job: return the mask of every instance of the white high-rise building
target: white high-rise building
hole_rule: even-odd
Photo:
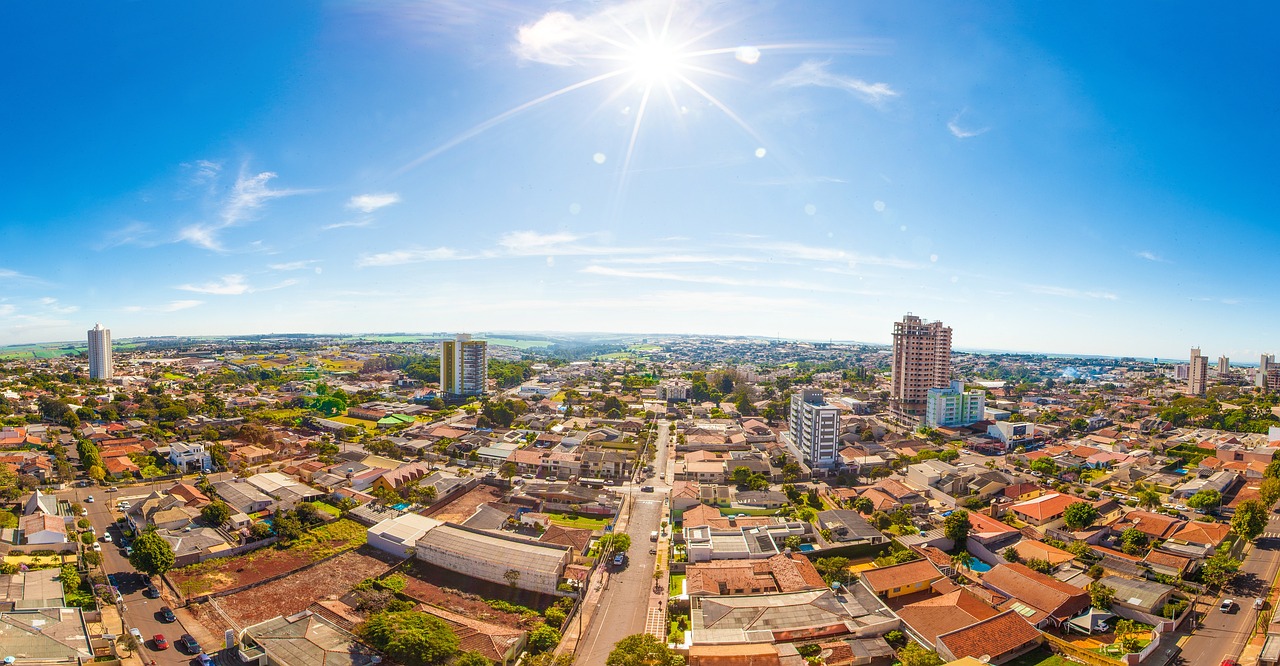
[[[1219,375],[1224,375],[1229,373],[1230,369],[1230,361],[1228,356],[1220,356],[1218,360],[1217,371]]]
[[[104,328],[99,324],[95,324],[95,328],[88,330],[88,354],[90,379],[101,380],[110,380],[113,375],[112,347],[110,330]]]
[[[803,457],[806,464],[813,468],[831,468],[836,464],[839,439],[840,409],[827,404],[820,389],[804,388],[792,395],[789,422],[789,436]]]
[[[924,424],[929,427],[960,427],[970,425],[984,419],[985,401],[985,392],[980,390],[965,391],[963,382],[953,381],[950,387],[945,389],[930,389],[927,394],[927,403]]]
[[[1192,348],[1189,367],[1188,386],[1188,395],[1200,396],[1204,395],[1207,387],[1208,365],[1208,357],[1201,354],[1200,348]]]
[[[469,334],[458,334],[455,340],[446,340],[442,342],[440,367],[441,387],[444,393],[454,396],[469,396],[482,395],[486,389],[487,371],[487,342],[482,340],[472,340]]]
[[[1268,387],[1268,376],[1271,370],[1276,367],[1275,357],[1274,354],[1261,354],[1259,366],[1254,376],[1255,380],[1255,386],[1264,389]]]

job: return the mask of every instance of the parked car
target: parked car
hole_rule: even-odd
[[[129,629],[129,633],[137,643],[140,646],[145,644],[145,641],[140,631],[136,628]]]
[[[110,543],[112,542],[112,538],[110,534],[108,533],[104,533],[101,539],[104,543]]]
[[[641,492],[648,493],[656,492],[653,486],[644,486],[642,487],[641,488]]]
[[[213,660],[205,653],[201,652],[197,657],[197,661],[200,666],[213,666]]]
[[[96,552],[101,552],[101,544],[96,542],[92,544],[92,550]]]
[[[164,650],[168,649],[169,645],[167,639],[161,634],[156,634],[153,638],[153,642],[156,650]]]
[[[1223,599],[1219,607],[1221,612],[1227,613],[1231,612],[1234,607],[1234,601],[1228,598],[1227,599]]]
[[[162,621],[166,623],[172,623],[176,621],[176,617],[173,612],[170,608],[166,606],[161,608],[159,612]]]
[[[158,587],[152,583],[148,583],[146,590],[144,592],[144,596],[150,598],[155,599],[160,597],[160,592]]]
[[[119,491],[118,487],[112,486],[107,488],[106,492],[110,493],[117,492]]]
[[[625,554],[620,553],[615,555],[612,562],[614,567],[620,567],[624,565],[625,559]]]
[[[1260,598],[1256,598],[1253,605],[1254,610],[1262,610],[1265,604],[1264,599]]]
[[[94,495],[90,495],[86,497],[86,503],[94,503]]]
[[[194,637],[189,634],[183,634],[180,638],[178,642],[180,648],[185,650],[189,653],[194,654],[202,652],[202,650],[199,644]]]

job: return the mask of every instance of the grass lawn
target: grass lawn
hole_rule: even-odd
[[[356,548],[366,543],[367,531],[365,527],[351,520],[341,519],[332,523],[312,529],[288,546],[287,550],[301,551],[309,554],[314,561],[336,553]]]
[[[681,574],[671,574],[669,582],[669,594],[673,596],[678,595],[682,593],[682,585],[687,575]]]
[[[280,409],[266,409],[255,412],[255,415],[274,421],[282,421],[291,419],[301,417],[307,414],[308,410],[301,408],[282,408]]]
[[[727,516],[733,516],[740,513],[750,516],[776,516],[781,509],[754,508],[738,507],[727,508],[721,507],[720,510],[721,514]]]
[[[612,521],[608,518],[602,518],[582,516],[569,513],[553,513],[547,512],[551,523],[560,526],[596,530],[603,530]]]
[[[170,372],[166,372],[162,374],[165,379],[179,381],[190,381],[190,378],[185,376]]]
[[[336,517],[341,515],[341,511],[337,508],[324,502],[313,502],[317,509]]]
[[[601,441],[599,443],[602,448],[623,450],[638,451],[642,443],[638,441],[627,443],[621,441],[613,442]]]
[[[336,416],[332,417],[324,417],[330,420],[342,423],[351,426],[363,428],[367,430],[375,430],[377,425],[375,421],[362,420],[346,416]]]
[[[1049,651],[1047,648],[1041,647],[1006,663],[1006,666],[1074,666],[1074,663],[1064,658]]]

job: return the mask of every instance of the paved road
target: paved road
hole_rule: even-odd
[[[622,570],[613,573],[577,651],[576,664],[603,664],[616,642],[629,635],[645,632],[656,557],[650,551],[649,533],[659,529],[665,514],[663,507],[670,488],[665,481],[670,432],[667,422],[661,422],[657,434],[658,454],[655,460],[655,476],[645,483],[655,486],[654,493],[632,492],[633,503],[625,532],[631,536],[632,544],[627,561]]]
[[[1238,658],[1256,622],[1256,613],[1252,609],[1253,598],[1266,596],[1280,566],[1280,538],[1264,536],[1258,539],[1243,563],[1240,574],[1228,592],[1237,603],[1233,613],[1224,613],[1216,609],[1222,597],[1211,601],[1212,609],[1202,618],[1200,627],[1184,644],[1178,662],[1189,666],[1218,666],[1225,657]],[[1280,533],[1280,515],[1273,512],[1265,532],[1273,534]]]
[[[179,622],[165,623],[160,619],[159,609],[168,603],[162,599],[147,599],[143,593],[146,587],[145,577],[134,569],[118,545],[122,536],[114,521],[122,515],[114,510],[116,503],[123,499],[135,504],[153,491],[151,486],[122,487],[119,492],[109,493],[102,487],[76,488],[56,493],[60,498],[79,503],[89,512],[89,518],[98,535],[110,534],[113,542],[105,543],[100,541],[104,572],[115,575],[119,583],[118,588],[123,598],[123,620],[125,627],[104,627],[107,632],[122,633],[135,626],[147,641],[141,652],[142,657],[159,665],[173,665],[195,663],[193,656],[178,649],[175,642],[186,631]],[[170,648],[157,651],[151,637],[161,633],[170,642]],[[91,504],[85,500],[91,495],[96,500]],[[173,482],[166,482],[163,486],[168,487]]]

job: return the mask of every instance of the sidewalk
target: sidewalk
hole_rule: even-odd
[[[124,635],[121,618],[117,609],[114,605],[104,605],[99,608],[102,618],[100,623],[102,633],[120,636]],[[122,666],[143,666],[145,662],[134,652],[129,652],[120,647],[119,652],[128,654],[119,657]]]
[[[558,655],[565,654],[572,655],[576,653],[578,643],[582,638],[582,633],[591,626],[591,621],[599,605],[600,599],[607,588],[611,573],[606,566],[597,566],[595,575],[587,580],[587,591],[574,617],[570,620],[554,653]],[[631,506],[634,500],[627,494],[612,533],[623,533],[628,523]]]

